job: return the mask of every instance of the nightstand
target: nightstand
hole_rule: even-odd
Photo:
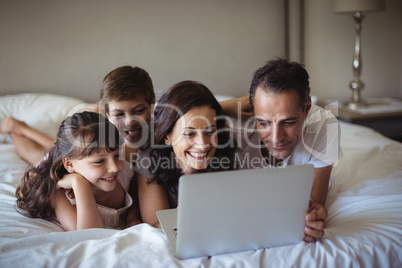
[[[402,142],[402,112],[390,112],[367,114],[362,114],[350,109],[343,107],[338,107],[338,113],[337,118],[343,121],[357,124],[369,127],[375,130],[392,139]]]

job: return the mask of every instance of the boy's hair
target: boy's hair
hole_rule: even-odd
[[[52,199],[56,191],[57,181],[63,178],[69,172],[65,169],[62,158],[81,159],[99,152],[104,148],[109,152],[114,152],[119,150],[120,146],[123,142],[120,137],[118,131],[114,125],[102,115],[94,112],[83,112],[74,114],[63,121],[59,129],[54,146],[50,150],[48,156],[36,167],[32,167],[28,168],[23,177],[20,186],[16,189],[17,205],[20,209],[25,211],[24,215],[35,218],[42,218],[48,220],[52,220],[56,217],[54,209],[52,205]]]
[[[144,100],[150,104],[155,101],[155,95],[152,80],[147,71],[138,67],[122,66],[113,70],[106,75],[103,81],[100,93],[100,103],[99,101],[100,110],[103,114],[107,115],[109,111],[109,101],[119,101],[132,100],[140,96],[144,98]]]

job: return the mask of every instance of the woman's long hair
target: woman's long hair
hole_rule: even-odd
[[[155,174],[153,180],[166,187],[168,192],[177,193],[178,180],[182,172],[176,163],[173,147],[165,145],[164,141],[166,136],[171,132],[178,119],[185,114],[191,109],[204,106],[208,106],[215,110],[217,119],[217,125],[218,145],[214,156],[205,171],[229,170],[234,168],[234,154],[236,147],[234,139],[229,140],[229,132],[225,130],[225,119],[222,113],[222,108],[210,90],[202,84],[194,81],[183,81],[174,85],[162,96],[157,105],[154,112],[154,122],[155,126],[154,141],[154,146],[151,150],[150,154],[151,160],[150,172]],[[168,159],[169,165],[154,165],[157,163],[167,164],[163,161]],[[225,158],[225,165],[217,164]]]
[[[119,149],[122,142],[116,127],[103,116],[97,113],[91,112],[83,112],[74,114],[63,121],[59,129],[55,143],[44,160],[36,167],[29,167],[23,177],[20,185],[16,190],[17,206],[24,211],[20,211],[25,215],[34,218],[42,218],[48,220],[52,220],[56,218],[55,212],[52,203],[52,199],[56,191],[57,181],[63,178],[68,173],[63,164],[63,158],[80,159],[84,158],[98,152],[104,148],[109,152],[113,152]]]

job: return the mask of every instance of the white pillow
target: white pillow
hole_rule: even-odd
[[[81,100],[76,98],[59,95],[42,93],[26,93],[24,94],[20,94],[0,96],[0,120],[7,116],[12,117],[25,122],[32,127],[50,136],[55,138],[58,130],[61,123],[73,108],[75,111],[82,110],[84,106],[90,105]],[[0,142],[12,142],[8,135],[0,134]]]
[[[235,98],[234,97],[226,95],[222,95],[218,94],[219,95],[215,95],[215,99],[216,98],[218,102],[225,101],[231,99]]]

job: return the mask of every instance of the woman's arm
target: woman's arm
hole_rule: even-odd
[[[156,211],[170,208],[165,188],[155,182],[148,183],[149,179],[139,173],[137,177],[138,187],[138,193],[140,209],[142,221],[151,225],[155,227],[160,228],[160,224],[156,215]]]
[[[104,228],[104,224],[95,200],[91,187],[90,182],[81,175],[77,173],[72,173],[64,176],[62,180],[58,181],[58,185],[59,189],[54,200],[54,206],[56,214],[65,231],[93,228]],[[65,195],[65,189],[72,189],[74,193],[76,205],[72,205]]]
[[[139,207],[138,190],[137,180],[137,176],[138,175],[134,176],[130,183],[129,191],[128,191],[131,196],[133,200],[133,203],[127,211],[126,223],[124,227],[124,229],[142,223],[141,218]]]
[[[240,118],[247,119],[253,116],[253,115],[249,101],[249,95],[238,98],[235,98],[220,102],[221,108],[222,106],[223,113],[229,116],[236,118]]]

